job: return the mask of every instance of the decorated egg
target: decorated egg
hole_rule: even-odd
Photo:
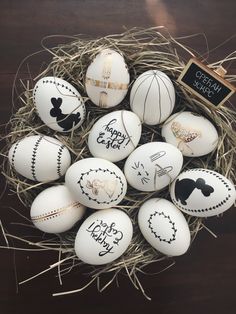
[[[173,115],[165,122],[162,128],[162,135],[166,142],[174,145],[180,149],[184,156],[202,156],[208,154],[216,148],[218,141],[218,134],[216,129],[212,123],[204,117],[195,113],[186,111],[184,112],[180,112]]]
[[[63,79],[51,76],[40,78],[36,84],[33,91],[33,100],[37,110],[39,116],[44,123],[49,127],[54,130],[62,132],[67,132],[80,126],[84,120],[86,112],[84,103],[82,98],[78,91],[69,83],[64,80]]]
[[[116,111],[109,113],[101,118],[95,123],[90,132],[88,139],[88,146],[90,151],[93,156],[103,158],[115,162],[123,159],[127,157],[137,146],[141,136],[141,123],[137,115],[130,111],[122,110],[120,111]]]
[[[106,108],[115,106],[119,104],[124,98],[128,90],[128,86],[130,79],[129,73],[124,59],[122,55],[115,51],[110,49],[104,49],[97,55],[93,61],[89,66],[87,70],[86,75],[85,85],[88,96],[94,104],[100,107]]]
[[[173,85],[169,77],[164,73],[160,71],[156,70],[149,70],[140,75],[133,84],[130,95],[130,106],[132,111],[138,115],[142,122],[149,125],[154,125],[159,124],[164,121],[169,117],[173,110],[175,103],[175,90]]]
[[[121,210],[110,208],[111,209],[106,209],[96,212],[88,217],[83,223],[79,229],[75,239],[75,251],[79,259],[88,264],[96,265],[100,265],[112,262],[121,256],[127,249],[132,239],[133,231],[132,223],[128,215]]]
[[[74,163],[67,171],[65,178],[66,185],[72,193],[75,199],[85,206],[96,209],[109,208],[118,204],[122,201],[126,193],[127,187],[127,183],[124,174],[116,165],[109,161],[98,158],[85,158]]]
[[[201,217],[207,217],[217,215],[229,209],[234,203],[236,196],[236,192],[233,184],[226,178],[217,172],[207,169],[195,168],[182,172],[172,184],[170,190],[171,199],[178,208],[189,215]]]
[[[130,185],[136,189],[142,191],[154,191],[159,190],[165,187],[171,183],[177,176],[181,170],[183,162],[183,158],[182,154],[179,149],[172,145],[167,143],[161,142],[151,142],[140,146],[133,151],[127,159],[124,166],[124,172],[127,180]]]
[[[157,198],[153,198],[143,203],[143,204],[140,208],[138,215],[138,221],[139,227],[144,237],[150,245],[160,252],[166,255],[173,256],[178,256],[184,254],[189,248],[191,239],[190,235],[190,231],[186,220],[182,213],[170,202],[168,200]]]
[[[59,185],[57,186],[49,187],[41,192],[34,200],[32,204],[30,213],[32,221],[37,228],[44,232],[51,233],[61,233],[67,231],[73,227],[75,223],[81,219],[85,211],[85,207],[76,201],[75,201],[70,192],[65,185]]]
[[[22,139],[17,142],[11,146],[8,156],[10,164],[18,173],[27,178],[32,180],[41,182],[46,181],[56,180],[63,176],[71,163],[71,157],[69,152],[65,145],[56,139],[48,136],[40,135],[34,135]]]

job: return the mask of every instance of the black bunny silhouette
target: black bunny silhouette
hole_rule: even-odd
[[[56,117],[57,123],[59,126],[63,128],[63,131],[67,131],[71,129],[72,129],[73,126],[77,125],[80,121],[81,120],[80,113],[78,112],[74,114],[74,113],[67,114],[63,114],[61,109],[60,108],[60,107],[62,103],[62,98],[53,98],[55,97],[51,98],[51,102],[53,106],[54,107],[50,110],[50,114],[52,117]]]
[[[183,205],[187,205],[187,203],[186,201],[189,197],[195,188],[201,190],[202,194],[207,197],[211,195],[210,194],[214,192],[214,190],[212,186],[206,184],[204,179],[200,178],[199,178],[195,181],[191,179],[186,178],[181,180],[177,179],[175,185],[175,197],[177,201],[180,200]]]

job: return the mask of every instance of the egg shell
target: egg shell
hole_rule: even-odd
[[[218,143],[218,134],[216,129],[212,123],[204,117],[193,112],[183,111],[170,116],[168,120],[164,124],[162,128],[162,135],[165,141],[179,148],[184,156],[194,157],[201,156],[208,154],[213,151],[216,147]]]
[[[94,104],[100,107],[106,108],[113,107],[119,104],[124,98],[128,90],[128,86],[130,79],[129,73],[124,58],[117,52],[113,50],[109,49],[104,49],[97,55],[93,61],[89,66],[86,73],[86,78],[85,85],[88,96]]]
[[[195,168],[182,172],[171,185],[170,192],[171,198],[174,204],[182,211],[190,215],[200,217],[208,217],[217,215],[222,213],[232,206],[236,197],[236,193],[234,185],[224,176],[214,171],[200,168]]]
[[[72,195],[68,189],[65,185],[60,185],[56,186],[50,187],[40,192],[34,200],[31,206],[31,219],[35,226],[40,230],[47,233],[61,233],[67,231],[73,227],[75,223],[81,219],[85,211],[85,207],[76,201],[74,199]]]
[[[184,254],[189,248],[191,239],[190,232],[187,222],[184,216],[172,203],[167,200],[158,198],[153,198],[143,203],[139,210],[138,217],[138,221],[139,227],[144,237],[147,241],[152,246],[157,250],[162,253],[169,256],[178,256]]]
[[[126,193],[127,187],[127,183],[124,174],[116,165],[109,161],[98,158],[85,158],[74,163],[67,171],[65,178],[66,185],[78,201],[85,206],[95,209],[100,209],[109,208],[118,204],[122,201]]]
[[[142,122],[149,125],[154,125],[159,124],[166,120],[170,115],[174,109],[175,101],[175,90],[173,84],[168,76],[164,73],[160,71],[156,70],[148,70],[139,76],[134,83],[131,90],[130,97],[130,104],[131,110],[137,114]]]
[[[142,128],[141,123],[137,115],[130,111],[124,110],[109,113],[98,120],[93,126],[90,132],[88,139],[88,146],[91,154],[95,157],[103,158],[111,161],[116,162],[121,160],[127,157],[137,146],[141,136],[141,132]]]
[[[127,249],[131,241],[133,233],[133,228],[132,223],[127,214],[120,210],[111,208],[109,209],[105,209],[94,213],[85,220],[79,229],[75,239],[75,251],[79,259],[88,264],[99,265],[110,263],[120,257]]]
[[[44,123],[49,127],[54,130],[62,132],[67,132],[77,128],[82,124],[85,118],[86,112],[85,106],[82,98],[78,91],[68,82],[58,77],[48,76],[40,79],[36,84],[33,91],[33,100],[37,110],[39,116]]]
[[[8,156],[10,164],[18,173],[27,178],[32,180],[41,182],[48,181],[56,180],[63,176],[71,163],[71,157],[69,152],[67,148],[61,142],[54,138],[42,135],[34,135],[22,139],[17,142],[11,146]]]
[[[127,159],[124,166],[124,172],[127,180],[130,185],[136,189],[142,191],[154,191],[159,190],[165,187],[173,181],[177,176],[181,170],[183,162],[183,157],[181,152],[174,146],[170,144],[162,142],[151,142],[140,146],[133,151]]]

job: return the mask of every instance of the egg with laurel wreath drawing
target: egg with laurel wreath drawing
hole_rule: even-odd
[[[76,162],[66,171],[65,182],[75,199],[85,206],[95,209],[100,209],[109,208],[118,204],[122,201],[126,193],[127,187],[126,179],[119,167],[107,160],[99,158],[86,158]]]
[[[130,111],[124,110],[119,110],[121,111],[116,111],[106,114],[95,123],[90,131],[88,139],[88,146],[91,154],[95,157],[103,158],[111,161],[116,162],[121,160],[127,157],[137,146],[141,136],[142,125],[137,115]]]
[[[139,210],[138,217],[138,221],[139,227],[144,237],[150,245],[160,252],[166,255],[173,256],[178,256],[184,254],[188,249],[190,245],[191,238],[188,224],[184,216],[179,209],[174,206],[170,201],[164,199],[158,198],[151,198],[143,203]]]
[[[216,129],[214,125],[208,120],[204,117],[198,114],[187,111],[182,112],[170,116],[168,120],[166,120],[162,127],[162,135],[166,142],[174,145],[181,150],[184,156],[194,157],[201,156],[208,154],[214,150],[217,146],[218,142],[218,134]]]
[[[85,118],[86,112],[84,102],[81,96],[77,90],[71,84],[64,80],[58,77],[48,76],[40,79],[36,84],[33,90],[33,100],[39,116],[44,123],[49,127],[54,130],[61,132],[68,132],[79,127],[83,122]]]
[[[124,172],[127,180],[130,185],[136,189],[142,191],[155,191],[160,190],[165,187],[169,185],[177,176],[180,172],[183,164],[183,158],[182,154],[179,149],[172,145],[164,142],[152,142],[141,145],[137,148],[130,154],[125,163],[124,168]]]
[[[190,215],[200,217],[208,217],[220,214],[227,210],[234,204],[236,196],[235,188],[232,182],[222,175],[214,171],[200,168],[194,168],[181,173],[172,184],[170,190],[171,199],[177,208]]]
[[[89,66],[86,73],[85,84],[86,91],[89,97],[94,104],[100,107],[104,108],[108,108],[113,107],[119,104],[125,97],[127,93],[130,77],[127,66],[123,57],[121,54],[111,49],[104,49],[97,55]]]
[[[32,203],[30,213],[31,219],[35,226],[40,230],[47,233],[61,233],[69,230],[81,219],[85,212],[85,207],[78,202],[74,200],[74,199],[71,193],[65,185],[57,185],[48,188],[39,193]]]
[[[148,70],[140,75],[135,81],[132,87],[130,95],[130,106],[132,111],[137,114],[142,122],[149,125],[156,125],[161,123],[167,119],[171,114],[174,108],[175,102],[175,90],[172,82],[168,76],[163,72],[156,70]]]
[[[100,265],[109,263],[117,259],[126,251],[131,241],[133,233],[133,228],[132,223],[128,215],[124,212],[117,209],[111,208],[98,211],[89,216],[80,227],[75,239],[75,251],[79,259],[88,264],[95,265]]]
[[[9,151],[8,157],[11,165],[14,170],[23,176],[29,179],[40,182],[56,180],[62,177],[65,173],[71,163],[71,157],[69,151],[64,144],[55,138],[43,135],[34,135],[23,138],[12,145]]]

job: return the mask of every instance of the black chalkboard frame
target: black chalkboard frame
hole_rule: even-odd
[[[236,89],[232,84],[222,77],[217,73],[206,65],[202,63],[202,62],[195,58],[191,58],[181,73],[177,80],[178,84],[179,83],[192,93],[203,101],[212,108],[217,108],[221,106],[234,94]],[[189,85],[184,80],[189,70],[193,64],[197,66],[200,70],[202,70],[207,73],[207,74],[225,87],[229,90],[226,96],[217,104],[214,103],[210,101],[199,93]]]

